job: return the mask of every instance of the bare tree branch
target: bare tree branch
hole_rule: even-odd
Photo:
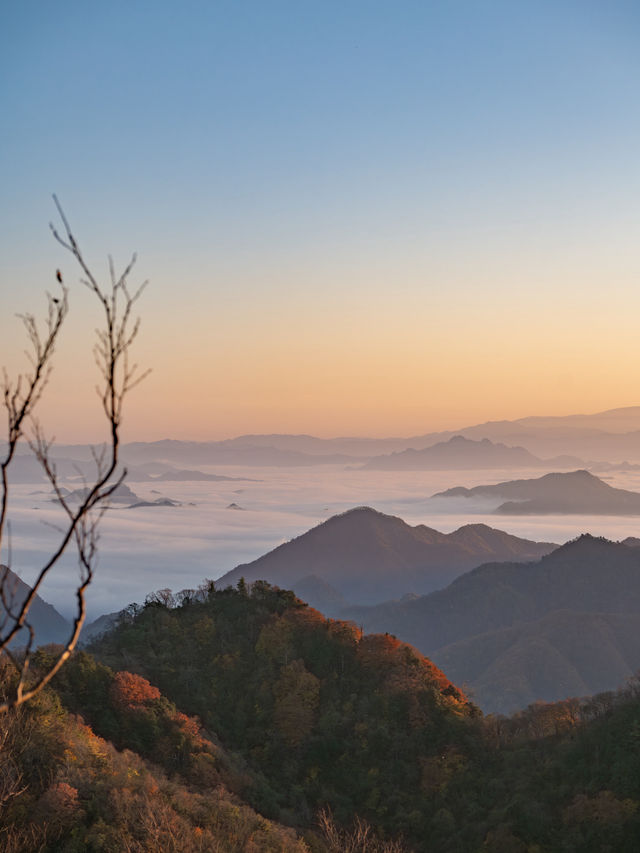
[[[54,238],[74,256],[84,276],[81,280],[99,300],[103,318],[94,348],[94,355],[101,377],[98,393],[107,422],[108,440],[101,450],[92,450],[95,467],[93,482],[85,487],[79,506],[70,502],[61,486],[52,456],[52,444],[33,415],[50,375],[55,346],[68,311],[68,293],[59,270],[55,274],[62,294],[55,298],[47,293],[47,314],[42,332],[33,314],[20,315],[31,347],[27,353],[32,370],[11,383],[5,371],[2,388],[4,408],[7,414],[7,451],[0,462],[1,482],[0,505],[0,549],[7,522],[9,499],[8,471],[21,438],[26,437],[31,450],[41,466],[65,515],[65,523],[57,545],[41,569],[23,601],[17,604],[9,587],[9,572],[5,569],[0,578],[0,601],[3,612],[0,624],[0,652],[13,664],[18,676],[10,695],[0,702],[0,713],[28,701],[50,681],[76,647],[86,613],[85,592],[93,579],[97,554],[98,528],[109,498],[125,479],[126,468],[118,472],[121,421],[125,396],[148,374],[129,364],[129,353],[140,327],[139,318],[133,315],[134,308],[146,285],[146,281],[132,293],[127,285],[136,260],[135,254],[120,276],[116,275],[113,259],[109,257],[110,286],[103,289],[88,267],[58,199],[53,196],[63,227],[63,237],[51,223]],[[40,587],[73,541],[78,555],[81,576],[76,591],[76,614],[69,638],[48,670],[33,678],[29,669],[36,638],[29,614]],[[23,638],[25,630],[28,636],[24,650],[17,656],[8,649],[19,633]],[[31,435],[25,436],[26,422],[32,425]]]
[[[351,827],[346,829],[337,825],[330,808],[326,807],[320,810],[317,816],[317,824],[328,849],[329,853],[411,853],[400,840],[383,840],[376,836],[369,824],[356,815]]]

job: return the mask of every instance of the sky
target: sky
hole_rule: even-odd
[[[640,9],[635,2],[464,0],[453,2],[322,1],[92,2],[25,0],[5,7],[0,35],[0,216],[1,358],[12,377],[25,368],[19,312],[43,313],[45,290],[54,290],[57,267],[70,287],[71,309],[39,414],[47,432],[61,441],[98,441],[102,430],[91,347],[100,314],[71,257],[53,240],[47,224],[57,216],[50,194],[57,193],[93,271],[104,278],[110,252],[119,268],[138,252],[132,283],[151,279],[139,306],[143,324],[132,355],[152,375],[130,395],[123,424],[124,440],[215,439],[251,432],[304,432],[319,435],[411,435],[493,419],[596,411],[640,403],[637,319],[640,308],[640,110]]]

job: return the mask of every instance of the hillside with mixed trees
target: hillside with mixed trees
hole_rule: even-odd
[[[125,672],[115,673],[82,653],[71,660],[55,689],[48,689],[18,710],[0,719],[2,762],[0,769],[0,848],[6,853],[29,853],[36,850],[80,852],[85,851],[177,851],[240,851],[304,853],[309,850],[293,829],[274,824],[248,807],[232,789],[240,787],[243,768],[207,737],[196,720],[183,714],[142,677]],[[34,661],[36,667],[46,665],[46,651]],[[69,711],[69,707],[83,711],[83,717]],[[12,678],[9,671],[3,670],[3,680]]]
[[[250,803],[268,817],[310,822],[319,808],[329,806],[342,823],[356,812],[385,831],[418,835],[427,829],[427,816],[422,812],[421,765],[415,757],[436,762],[452,741],[462,747],[479,714],[463,695],[428,659],[387,634],[363,636],[353,624],[327,619],[288,593],[258,582],[249,589],[245,584],[217,592],[211,589],[205,601],[191,600],[176,608],[156,600],[122,623],[95,646],[100,659],[115,669],[131,668],[156,685],[186,713],[197,715],[207,730],[214,731],[227,747],[244,755],[259,776],[246,794]]]
[[[549,853],[601,851],[632,853],[640,841],[640,686],[635,680],[620,692],[550,704],[538,703],[510,717],[484,716],[436,666],[411,647],[386,634],[364,635],[354,624],[326,619],[289,593],[261,583],[218,590],[212,585],[177,597],[164,590],[123,613],[115,629],[96,642],[90,652],[77,652],[40,697],[0,720],[3,756],[0,784],[0,845],[6,851],[265,851],[325,853]],[[33,667],[47,667],[47,648],[35,657]]]

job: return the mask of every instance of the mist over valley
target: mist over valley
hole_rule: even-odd
[[[119,609],[159,588],[195,588],[206,577],[214,580],[242,564],[250,562],[334,516],[358,506],[367,506],[413,525],[425,525],[447,534],[466,524],[486,524],[527,540],[562,544],[584,532],[618,541],[639,534],[638,521],[632,517],[581,512],[570,516],[536,512],[521,517],[491,514],[504,499],[477,494],[471,502],[466,496],[432,497],[462,484],[468,489],[518,480],[535,480],[541,477],[540,467],[500,468],[383,471],[362,469],[352,454],[348,464],[332,462],[333,452],[357,449],[361,453],[393,447],[401,454],[415,439],[317,439],[307,436],[248,436],[221,444],[259,447],[262,460],[275,451],[313,455],[313,464],[272,465],[244,466],[208,462],[219,443],[168,442],[124,446],[124,457],[132,472],[126,483],[137,498],[112,504],[102,522],[99,570],[89,591],[88,606],[91,618]],[[27,456],[19,463],[13,491],[16,500],[11,517],[14,570],[28,583],[56,538],[57,511],[37,469]],[[637,408],[574,419],[544,419],[536,435],[565,433],[561,451],[569,451],[577,430],[594,430],[610,423],[621,431],[638,423]],[[601,484],[640,493],[640,448],[624,467],[618,455],[599,461],[609,471],[599,473]],[[66,558],[60,571],[50,579],[44,591],[44,598],[66,614],[77,571],[72,558]],[[60,467],[66,489],[78,489],[90,456],[89,447],[65,446],[55,449],[64,463]],[[493,427],[494,432],[517,432],[518,421]],[[455,434],[479,434],[492,425],[458,430]],[[441,443],[441,434],[431,434],[431,448]],[[611,439],[628,432],[608,433]],[[129,511],[133,503],[147,504]]]

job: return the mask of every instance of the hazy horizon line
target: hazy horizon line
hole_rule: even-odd
[[[140,438],[126,438],[121,445],[140,443],[152,444],[172,441],[177,442],[201,444],[229,441],[247,437],[272,437],[309,438],[324,441],[366,440],[376,441],[380,440],[399,441],[459,431],[486,425],[505,424],[514,424],[524,421],[536,419],[545,420],[555,420],[591,418],[632,411],[636,409],[640,412],[640,404],[628,406],[619,406],[591,412],[570,412],[560,415],[531,414],[513,418],[492,418],[482,421],[476,421],[453,427],[447,427],[408,434],[357,434],[353,433],[329,434],[304,432],[266,431],[259,432],[253,431],[228,434],[222,437],[196,438],[187,437],[179,438],[168,435],[158,439]],[[78,446],[101,444],[101,441],[63,439],[53,436],[53,445]]]

